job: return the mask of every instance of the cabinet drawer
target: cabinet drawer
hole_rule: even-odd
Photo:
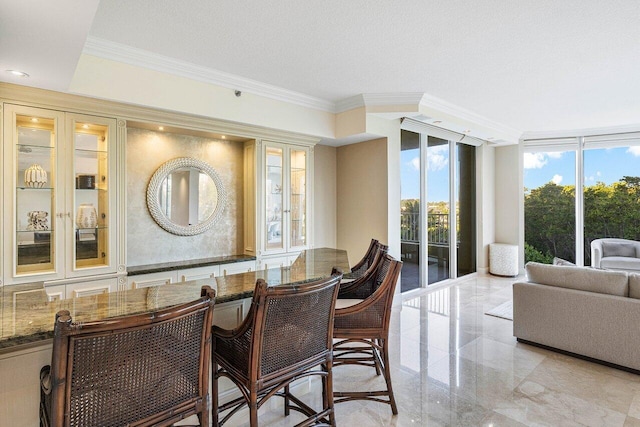
[[[182,282],[201,279],[207,279],[216,277],[220,276],[220,267],[217,265],[213,266],[209,266],[192,268],[180,270],[177,273],[177,279]]]
[[[156,286],[164,285],[169,283],[173,283],[177,282],[177,271],[166,271],[168,272],[163,272],[144,274],[139,275],[131,276],[127,278],[127,282],[130,289],[135,289]]]
[[[254,271],[256,267],[256,261],[247,261],[243,262],[225,264],[220,266],[222,275],[224,276],[234,274],[249,272]]]

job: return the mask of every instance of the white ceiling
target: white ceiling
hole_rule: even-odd
[[[117,43],[202,67],[297,92],[338,105],[343,100],[361,94],[424,93],[519,131],[544,131],[608,127],[640,124],[640,2],[635,0],[479,0],[474,1],[452,0],[326,0],[319,2],[298,1],[130,0],[0,0],[0,80],[65,91],[71,82],[76,64],[86,40]],[[18,68],[30,73],[30,78],[16,78],[3,71]]]

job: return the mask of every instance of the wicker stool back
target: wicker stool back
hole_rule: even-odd
[[[84,427],[99,426],[167,426],[197,413],[201,426],[209,426],[208,398],[211,328],[215,293],[210,287],[204,286],[199,300],[149,313],[108,319],[100,321],[74,323],[66,310],[57,313],[55,322],[52,364],[41,370],[41,404],[40,408],[41,426],[49,427],[70,426]]]
[[[270,287],[262,278],[257,281],[250,311],[242,324],[235,330],[226,330],[213,326],[213,352],[212,413],[213,425],[221,425],[245,405],[249,406],[250,426],[258,426],[258,409],[271,397],[276,395],[284,398],[286,416],[293,409],[309,417],[298,425],[310,425],[320,419],[331,425],[335,425],[332,392],[332,349],[333,315],[338,288],[342,274],[334,269],[331,277],[302,284],[284,285]],[[322,377],[323,395],[323,409],[316,411],[302,402],[289,391],[289,384],[297,379],[314,375]],[[218,403],[218,381],[220,377],[228,377],[238,388],[243,396],[222,405]],[[227,410],[231,410],[221,420],[220,415]]]

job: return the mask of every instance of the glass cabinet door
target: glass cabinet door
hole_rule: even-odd
[[[92,267],[100,267],[109,265],[109,206],[109,168],[108,153],[109,141],[111,137],[108,124],[96,123],[94,118],[74,117],[71,122],[73,137],[73,181],[69,187],[74,188],[72,201],[73,209],[73,234],[72,241],[73,261],[75,270]]]
[[[265,204],[265,211],[266,215],[264,232],[267,234],[264,236],[267,250],[280,249],[284,249],[283,232],[283,217],[284,201],[283,197],[284,187],[283,163],[284,157],[282,148],[266,146],[266,182],[265,191],[266,195]]]
[[[290,228],[290,246],[295,247],[304,246],[306,242],[306,150],[301,150],[291,149],[290,154]]]
[[[12,229],[16,231],[14,236],[15,274],[20,275],[35,273],[53,272],[58,269],[55,250],[57,239],[61,238],[56,219],[59,215],[56,181],[58,172],[56,167],[59,124],[61,120],[58,114],[44,110],[7,106],[6,115],[12,119],[15,160],[12,166],[15,172],[14,181],[14,212]]]

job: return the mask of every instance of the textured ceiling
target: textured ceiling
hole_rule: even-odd
[[[394,93],[423,92],[520,131],[542,131],[640,124],[640,24],[640,2],[635,0],[534,0],[425,1],[421,0],[327,0],[320,2],[293,1],[131,0],[102,0],[88,32],[92,38],[107,40],[334,102],[362,93]]]

